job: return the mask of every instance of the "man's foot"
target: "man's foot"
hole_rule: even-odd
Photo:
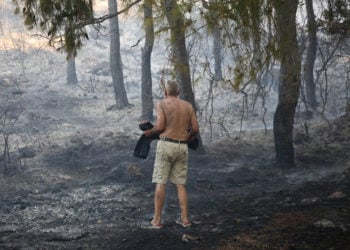
[[[156,223],[153,223],[155,222],[151,221],[149,222],[148,222],[144,224],[141,225],[141,228],[147,229],[151,229],[155,230],[163,228],[163,225],[159,223],[160,224]]]
[[[188,221],[187,223],[184,223],[180,220],[177,220],[175,221],[177,225],[178,224],[182,226],[183,228],[187,228],[191,226],[192,225],[191,222]]]

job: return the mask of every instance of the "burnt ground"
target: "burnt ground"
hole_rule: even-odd
[[[350,249],[350,156],[348,152],[350,143],[350,116],[345,116],[335,121],[332,126],[313,126],[307,135],[303,129],[296,129],[296,155],[297,167],[293,169],[280,169],[274,165],[274,153],[271,132],[260,131],[221,141],[206,147],[206,154],[197,154],[191,150],[190,163],[190,174],[188,184],[190,213],[193,226],[188,229],[182,229],[174,221],[180,216],[175,188],[169,184],[164,213],[164,228],[156,231],[141,229],[140,224],[152,218],[154,186],[150,183],[154,155],[155,141],[148,158],[144,160],[135,159],[131,154],[137,139],[118,133],[108,132],[101,136],[79,133],[70,137],[69,143],[62,145],[50,144],[41,152],[36,148],[33,159],[24,159],[19,170],[0,175],[1,192],[0,201],[0,249],[7,249]],[[27,152],[28,158],[33,157]]]

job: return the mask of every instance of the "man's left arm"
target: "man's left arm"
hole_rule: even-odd
[[[195,112],[193,108],[192,107],[191,116],[191,127],[189,135],[190,139],[191,141],[198,132],[199,134],[199,127]]]

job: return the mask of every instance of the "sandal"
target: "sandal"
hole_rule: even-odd
[[[163,225],[161,224],[154,224],[151,222],[150,222],[146,224],[142,224],[141,227],[141,228],[145,229],[149,229],[156,230],[163,228]]]
[[[187,228],[191,226],[192,225],[190,221],[188,224],[185,224],[180,221],[182,220],[176,220],[176,222],[175,220],[176,224],[180,225],[184,228]]]

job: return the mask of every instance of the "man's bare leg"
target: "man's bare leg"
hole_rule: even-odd
[[[159,225],[161,224],[161,220],[162,210],[164,205],[166,190],[166,185],[164,184],[158,184],[157,182],[155,190],[154,203],[154,215],[153,219],[151,223],[155,225]]]
[[[185,225],[190,224],[190,221],[188,215],[188,198],[187,191],[185,185],[179,184],[176,185],[177,189],[178,197],[181,210],[181,222]]]

